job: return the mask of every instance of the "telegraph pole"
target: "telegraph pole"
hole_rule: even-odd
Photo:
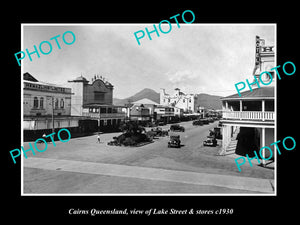
[[[52,97],[52,133],[54,133],[54,97]]]

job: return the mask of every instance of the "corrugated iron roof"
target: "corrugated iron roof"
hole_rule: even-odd
[[[239,100],[244,99],[274,99],[275,94],[275,90],[274,86],[269,86],[271,87],[264,87],[252,89],[252,91],[250,90],[239,93],[242,95],[240,97],[238,93],[225,97],[221,98],[221,100],[226,100],[235,99]]]
[[[157,103],[147,98],[142,98],[144,99],[141,99],[132,103],[137,104],[144,104],[155,105],[159,105],[159,103]]]
[[[121,107],[125,108],[127,106],[115,105],[111,104],[99,103],[88,103],[83,105],[84,109],[86,107],[104,107],[102,106],[107,107]]]

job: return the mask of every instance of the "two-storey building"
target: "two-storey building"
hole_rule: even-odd
[[[162,105],[158,105],[154,110],[154,119],[158,121],[162,121],[166,123],[168,123],[174,119],[175,115],[175,108],[173,107],[166,106]]]
[[[276,77],[273,70],[271,68],[275,67],[275,59],[274,46],[265,46],[264,40],[263,40],[256,36],[256,47],[255,64],[253,74],[258,82],[260,82],[259,75],[265,71],[271,72],[273,79],[272,83],[267,86],[261,84],[259,88],[253,85],[251,90],[241,92],[241,96],[235,94],[222,98],[223,110],[223,117],[221,121],[223,125],[222,132],[223,130],[222,150],[221,154],[226,155],[229,149],[228,148],[234,137],[237,139],[237,144],[235,150],[234,148],[236,154],[254,156],[254,152],[265,146],[270,146],[274,154],[274,146],[269,145],[275,141],[275,135],[276,113],[275,106],[276,102],[275,95],[275,81]],[[261,76],[262,83],[270,83],[270,76]],[[268,158],[271,154],[267,151],[263,150],[262,153],[264,158]],[[262,165],[266,164],[265,160],[262,160]]]
[[[43,82],[38,80],[27,72],[23,74],[23,94],[22,98],[23,102],[23,120],[24,140],[30,140],[35,139],[42,136],[43,133],[48,133],[61,128],[67,128],[71,131],[76,130],[79,125],[80,117],[71,116],[71,88],[59,85]]]
[[[142,104],[135,104],[129,109],[130,111],[130,120],[135,121],[150,121],[151,117],[150,116],[150,109],[146,107]]]
[[[117,106],[113,105],[113,86],[110,82],[106,81],[104,77],[95,75],[90,82],[84,77],[80,76],[73,80],[68,81],[69,85],[72,89],[71,110],[71,115],[84,116],[87,120],[89,119],[97,121],[98,130],[108,130],[118,128],[121,122],[125,120],[126,114],[124,111],[122,106]]]
[[[197,96],[193,94],[186,94],[182,92],[181,92],[179,88],[176,88],[174,94],[172,95],[166,93],[165,91],[166,90],[162,88],[160,92],[160,105],[174,107],[182,109],[184,113],[193,113],[197,112],[196,102]]]

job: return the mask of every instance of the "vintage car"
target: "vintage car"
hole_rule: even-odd
[[[220,121],[219,120],[218,127],[222,127],[223,123],[224,122]]]
[[[179,131],[184,132],[185,130],[185,128],[184,127],[177,124],[172,125],[170,127],[170,131]]]
[[[180,148],[181,146],[180,136],[178,135],[172,135],[171,134],[170,139],[168,142],[168,148],[171,147],[175,147]]]
[[[214,135],[216,139],[222,139],[221,127],[214,127]]]
[[[201,119],[199,120],[204,124],[209,124],[209,120],[206,118]]]
[[[163,130],[161,127],[157,127],[155,128],[151,128],[151,131],[148,132],[152,132],[153,136],[161,136],[159,137],[164,136],[168,136],[168,132],[167,130]]]
[[[207,118],[209,123],[210,123],[214,122],[214,118],[213,117],[209,117]]]
[[[196,121],[193,121],[192,125],[197,126],[202,126],[203,125],[203,121],[199,120],[194,120]]]
[[[211,136],[207,136],[207,138],[204,142],[203,140],[203,145],[206,146],[210,146],[215,147],[217,145],[217,141],[215,137]]]

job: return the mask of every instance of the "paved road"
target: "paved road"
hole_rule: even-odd
[[[178,183],[182,184],[201,185],[217,187],[223,187],[231,189],[236,189],[237,193],[240,189],[246,191],[272,193],[273,191],[269,180],[265,179],[244,177],[240,177],[225,175],[211,174],[203,173],[161,169],[144,167],[109,164],[89,162],[81,162],[70,160],[63,160],[40,158],[29,158],[30,168],[40,169],[50,171],[60,171],[93,175],[132,178],[136,180],[139,179],[154,181],[173,182],[173,185]],[[147,193],[142,188],[137,192]],[[85,190],[85,182],[81,189]],[[60,193],[61,190],[57,189]],[[110,191],[106,192],[110,194]]]
[[[97,140],[96,135],[72,139],[66,143],[56,142],[56,148],[50,144],[47,151],[41,153],[37,152],[36,156],[32,156],[32,160],[28,159],[24,159],[25,168],[24,171],[24,192],[33,193],[59,193],[63,190],[64,193],[71,193],[74,191],[70,185],[64,183],[64,178],[75,176],[78,178],[76,193],[146,193],[144,192],[155,193],[174,192],[179,193],[242,193],[252,191],[255,193],[260,189],[250,189],[245,186],[237,186],[237,190],[231,189],[235,186],[222,185],[211,182],[206,182],[205,174],[212,176],[216,174],[221,175],[228,176],[226,182],[236,183],[237,179],[242,177],[261,178],[266,182],[266,189],[270,191],[269,180],[272,180],[274,171],[259,167],[251,167],[246,165],[240,174],[237,169],[233,157],[215,156],[221,147],[221,141],[219,147],[205,147],[201,144],[208,134],[208,130],[217,125],[217,122],[207,125],[195,127],[189,122],[185,122],[181,124],[186,128],[186,132],[180,133],[183,146],[179,149],[173,148],[167,148],[168,137],[163,137],[155,140],[154,143],[139,147],[129,147],[109,146],[105,144],[119,134],[105,134],[101,135],[101,144],[96,143]],[[110,170],[119,166],[130,166],[138,171],[143,171],[143,168],[153,168],[152,173],[159,173],[159,171],[178,171],[189,172],[191,177],[194,173],[199,173],[203,178],[201,182],[188,183],[180,182],[180,179],[175,178],[171,181],[165,178],[149,179],[145,180],[145,176],[141,177],[137,175],[124,176],[120,172],[113,175],[104,173],[90,174],[84,171],[75,171],[62,169],[64,164],[67,162],[77,162],[78,166],[93,165],[110,165]],[[63,165],[52,168],[44,168],[41,166],[33,166],[33,161],[40,160],[51,160],[55,159]],[[143,183],[141,180],[149,183],[150,187],[140,189],[127,186],[130,183]],[[110,187],[109,182],[115,183],[119,180],[116,177],[120,178],[120,184],[111,188],[110,192],[104,187]],[[45,177],[49,177],[45,174],[52,175],[48,178],[56,184],[47,185],[47,179],[41,179],[41,174]],[[105,180],[105,184],[99,185],[96,180]],[[89,183],[93,183],[96,189],[93,189]],[[171,175],[178,178],[178,173]],[[84,186],[90,186],[86,190]],[[161,192],[160,189],[157,185],[161,185]],[[103,185],[103,189],[98,187]]]

